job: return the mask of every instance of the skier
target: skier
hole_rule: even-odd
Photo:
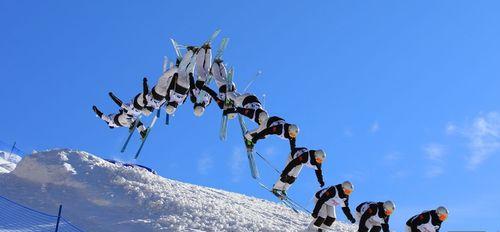
[[[117,97],[111,92],[109,92],[109,95],[114,102],[122,109],[125,110],[125,113],[131,115],[136,119],[139,115],[144,114],[145,116],[149,116],[155,108],[148,106],[146,95],[147,97],[149,89],[147,82],[147,78],[143,78],[143,92],[138,94],[134,97],[130,103],[126,104],[125,104]]]
[[[132,114],[127,114],[124,109],[120,109],[119,112],[120,113],[107,115],[103,114],[94,104],[93,109],[93,110],[99,118],[101,118],[111,129],[121,127],[129,127],[130,131],[131,130],[135,128],[130,128],[135,125],[135,120],[139,120],[138,118],[134,118]],[[136,127],[140,134],[143,139],[146,135],[147,128],[146,130],[146,128],[141,121],[138,121],[137,125]]]
[[[446,220],[448,216],[448,211],[445,207],[441,206],[434,210],[425,211],[420,214],[413,217],[409,219],[406,223],[406,232],[438,232],[441,227],[442,222]]]
[[[337,185],[322,189],[315,194],[315,206],[311,215],[314,219],[309,226],[309,229],[319,228],[319,232],[322,229],[330,229],[333,223],[336,219],[336,214],[335,207],[339,205],[341,206],[344,213],[347,218],[351,223],[355,223],[356,221],[352,215],[349,206],[348,207],[349,196],[352,192],[354,187],[350,181],[344,181],[343,183]]]
[[[158,80],[157,84],[153,87],[150,93],[146,95],[145,101],[146,101],[148,107],[151,107],[155,109],[159,109],[166,101],[169,86],[174,76],[177,75],[178,69],[178,67],[174,66],[168,70],[164,72],[163,73]]]
[[[197,48],[190,45],[187,49],[187,53],[183,56],[182,60],[179,65],[177,73],[175,73],[170,81],[170,84],[167,90],[166,103],[166,109],[167,114],[171,115],[177,110],[178,106],[184,103],[191,88],[189,77],[195,78],[193,76],[194,71]]]
[[[280,178],[274,185],[272,190],[274,194],[280,198],[286,197],[286,192],[295,181],[299,174],[301,170],[303,165],[305,165],[315,169],[315,173],[320,187],[323,187],[325,183],[324,182],[322,172],[321,165],[326,157],[326,153],[322,150],[309,150],[303,147],[294,148],[288,157],[287,164],[280,176]]]
[[[395,204],[391,201],[384,202],[366,202],[362,203],[356,207],[356,217],[359,222],[358,232],[379,232],[382,230],[385,232],[390,232],[389,227],[389,219],[390,215],[394,212],[395,208]]]
[[[254,95],[249,93],[241,94],[236,92],[229,93],[228,96],[229,99],[234,102],[236,112],[242,115],[247,117],[255,122],[259,125],[264,125],[264,121],[265,123],[269,117],[268,113],[264,110],[261,103],[258,98]],[[257,128],[254,132],[259,130]]]
[[[299,132],[299,128],[294,124],[288,124],[285,120],[281,118],[276,116],[272,116],[265,120],[257,130],[252,132],[248,132],[245,136],[246,139],[251,142],[252,146],[256,144],[258,140],[262,139],[272,134],[276,135],[283,139],[288,139],[290,144],[291,151],[293,151],[296,146],[296,138]]]
[[[236,87],[233,81],[228,89],[228,75],[227,70],[224,64],[222,59],[215,59],[211,67],[210,71],[214,78],[217,86],[219,89],[218,99],[222,100],[222,108],[218,101],[219,108],[223,109],[223,114],[228,116],[229,119],[232,119],[236,117],[235,109],[224,104],[228,99],[226,99],[226,92],[232,92],[236,91]],[[211,96],[216,99],[212,94]]]
[[[196,83],[193,76],[190,76],[189,81],[190,79],[190,99],[194,106],[194,114],[198,117],[202,116],[204,112],[206,107],[210,104],[212,99],[210,95],[205,95],[199,104],[197,101],[197,99],[208,77],[210,70],[212,57],[210,44],[206,43],[198,51],[196,57],[196,68],[197,78]]]

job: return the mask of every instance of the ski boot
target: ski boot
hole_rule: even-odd
[[[282,190],[277,189],[273,188],[272,191],[273,194],[281,200],[285,199],[285,197],[282,192]]]
[[[223,110],[223,115],[227,115],[228,119],[234,119],[236,117],[237,113],[236,109],[234,108],[228,108]]]

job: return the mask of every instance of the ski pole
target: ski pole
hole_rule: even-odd
[[[259,153],[256,151],[255,153],[263,160],[265,161],[267,165],[273,169],[279,174],[281,174],[281,172],[276,168],[266,159]]]
[[[254,83],[258,76],[260,76],[262,73],[263,72],[259,70],[254,76],[251,80],[247,85],[243,91],[243,93],[247,91],[247,89]]]

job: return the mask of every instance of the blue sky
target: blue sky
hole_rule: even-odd
[[[298,145],[326,150],[325,177],[327,184],[336,184],[349,178],[356,186],[351,205],[366,201],[394,200],[398,207],[390,224],[394,230],[401,231],[407,218],[424,210],[446,205],[451,212],[443,230],[499,230],[500,186],[497,179],[500,156],[500,109],[498,104],[500,80],[500,26],[499,3],[495,1],[370,1],[291,2],[287,1],[209,2],[140,1],[73,2],[53,1],[1,1],[0,74],[0,98],[4,99],[0,140],[17,143],[24,150],[39,150],[59,147],[80,149],[109,158],[130,160],[138,144],[136,137],[127,154],[120,154],[119,150],[126,136],[126,130],[110,130],[94,116],[91,107],[94,103],[108,113],[117,110],[106,94],[111,90],[125,100],[140,91],[142,76],[155,80],[160,75],[163,56],[175,57],[168,40],[172,37],[185,44],[201,44],[217,27],[223,30],[216,44],[224,37],[231,38],[224,57],[228,64],[235,67],[235,81],[241,89],[259,69],[264,73],[250,90],[259,96],[266,95],[265,106],[272,115],[278,115],[301,127]],[[212,105],[201,119],[193,116],[191,104],[186,104],[178,111],[169,126],[157,124],[138,162],[153,167],[164,177],[275,200],[251,180],[237,122],[230,121],[228,141],[219,142],[220,111]],[[305,168],[289,194],[311,209],[311,196],[319,189],[312,170]],[[258,144],[257,149],[279,168],[283,167],[287,152],[288,142],[272,137]],[[259,160],[263,181],[271,186],[278,176]]]

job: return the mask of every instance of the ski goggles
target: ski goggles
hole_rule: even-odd
[[[439,219],[441,220],[439,221],[445,221],[447,219],[448,215],[446,214],[440,214],[439,216],[438,214]]]
[[[297,133],[293,132],[289,132],[289,136],[292,138],[296,138],[297,137]]]
[[[323,160],[322,158],[315,158],[316,163],[320,164],[324,161]]]
[[[353,190],[351,189],[343,189],[343,190],[346,195],[350,195],[351,194]]]
[[[386,209],[385,212],[386,215],[390,215],[394,212],[392,210]]]

